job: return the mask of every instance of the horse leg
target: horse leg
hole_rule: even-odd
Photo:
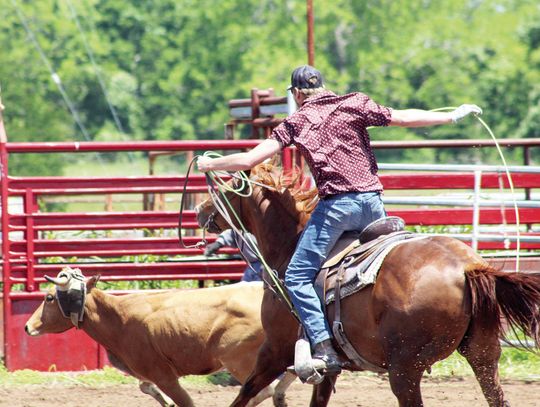
[[[403,364],[390,364],[388,369],[389,379],[392,391],[398,400],[399,407],[419,407],[423,406],[422,398],[420,388],[420,383],[424,370],[414,366],[413,360],[409,360],[407,366]]]
[[[267,386],[282,373],[287,369],[287,359],[280,357],[279,352],[273,352],[267,341],[261,347],[257,356],[256,364],[253,372],[246,382],[242,386],[238,395],[231,405],[231,407],[243,407],[247,405],[250,400],[256,396],[261,390]]]
[[[327,407],[332,392],[334,388],[337,376],[325,376],[322,382],[317,385],[313,386],[312,399],[311,397],[310,407]]]
[[[510,403],[504,400],[504,394],[499,380],[498,363],[501,353],[501,347],[497,330],[484,329],[473,325],[458,348],[458,352],[465,357],[472,368],[484,395],[490,407],[509,407]]]

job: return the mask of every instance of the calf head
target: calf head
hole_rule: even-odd
[[[25,326],[25,330],[29,335],[34,336],[40,335],[46,333],[60,333],[66,331],[74,326],[78,328],[79,324],[83,319],[84,311],[84,307],[87,291],[94,286],[99,277],[93,277],[86,281],[80,270],[67,267],[60,272],[56,278],[45,276],[47,280],[55,284],[55,287],[50,289],[46,294],[43,302],[28,320]]]

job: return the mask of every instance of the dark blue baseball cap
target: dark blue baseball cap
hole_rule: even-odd
[[[319,88],[323,86],[323,78],[321,73],[315,68],[309,65],[304,65],[297,68],[292,72],[291,77],[291,83],[287,90],[294,88],[301,89],[312,89]]]

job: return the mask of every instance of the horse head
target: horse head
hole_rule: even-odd
[[[199,226],[211,233],[219,233],[232,227],[241,229],[244,224],[247,214],[244,209],[248,208],[249,202],[243,203],[245,185],[240,185],[241,181],[237,178],[233,178],[226,183],[218,187],[220,191],[216,192],[215,198],[210,197],[195,207],[196,218]],[[238,219],[243,223],[240,225]]]
[[[261,164],[251,170],[249,181],[251,185],[251,193],[245,193],[249,188],[245,188],[240,196],[229,190],[222,192],[223,200],[227,199],[230,204],[221,205],[217,204],[210,198],[198,205],[195,210],[199,226],[212,233],[218,233],[231,227],[230,221],[234,227],[239,227],[237,218],[241,220],[243,226],[256,237],[263,256],[277,269],[287,263],[295,248],[297,239],[318,199],[315,189],[309,189],[302,182],[302,175],[299,171],[286,174],[270,164]],[[233,178],[227,183],[231,186],[240,182]]]

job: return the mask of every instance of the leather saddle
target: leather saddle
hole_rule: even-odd
[[[401,218],[393,216],[379,219],[371,223],[361,232],[346,233],[335,245],[318,275],[315,282],[315,289],[326,312],[326,305],[335,302],[332,330],[336,341],[350,361],[359,369],[385,373],[385,369],[375,365],[364,359],[356,350],[345,335],[341,318],[340,300],[375,282],[378,271],[386,255],[395,247],[408,239],[419,236],[404,230],[405,223]]]
[[[363,274],[388,247],[396,242],[402,241],[415,235],[404,230],[405,223],[401,218],[394,216],[379,219],[371,223],[362,232],[348,232],[343,235],[331,251],[326,261],[323,265],[315,281],[315,288],[323,304],[330,304],[334,299],[334,294],[338,271],[342,269],[341,282],[341,288],[345,289],[354,284],[355,288],[344,290],[341,294],[342,298],[359,290],[368,284]],[[362,282],[361,287],[356,283]]]

